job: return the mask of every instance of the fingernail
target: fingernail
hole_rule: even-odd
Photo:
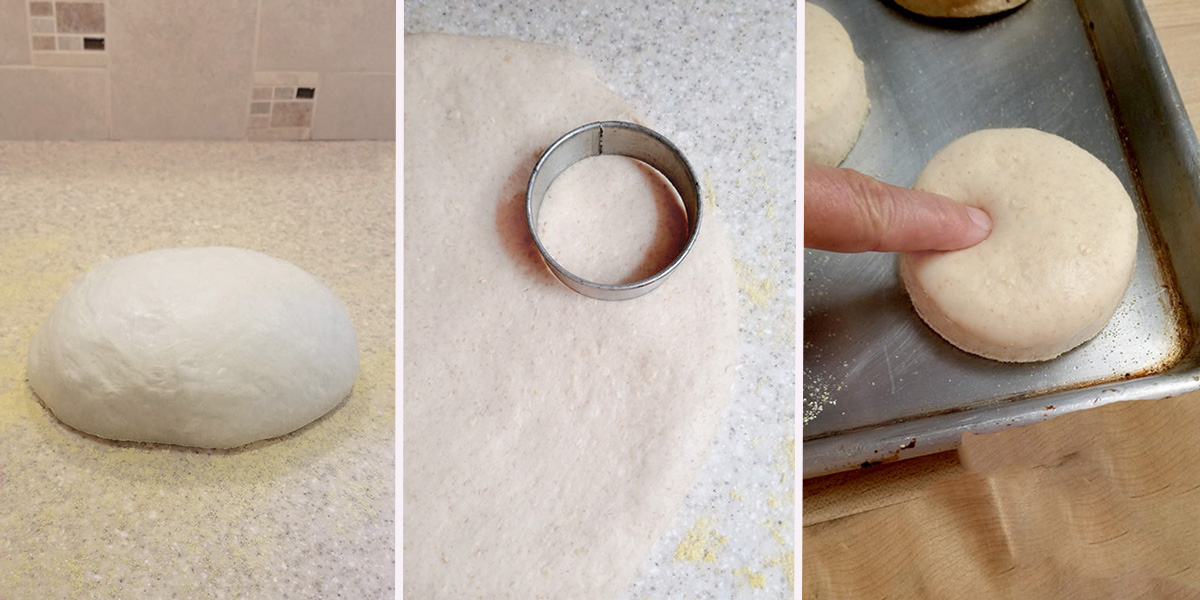
[[[987,213],[980,209],[973,207],[967,207],[968,214],[972,221],[980,228],[986,231],[991,231],[992,227],[992,221]]]

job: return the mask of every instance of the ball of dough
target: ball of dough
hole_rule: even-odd
[[[345,307],[327,286],[292,263],[236,247],[158,249],[98,265],[70,287],[32,338],[27,371],[32,389],[61,421],[79,430],[105,438],[215,448],[233,447],[291,432],[328,412],[350,393],[359,365],[355,331]]]
[[[1051,359],[1087,341],[1101,331],[1120,304],[1133,276],[1138,235],[1135,209],[1120,180],[1098,158],[1063,138],[1033,129],[998,129],[973,132],[947,145],[926,166],[913,188],[938,193],[988,212],[994,224],[989,238],[977,245],[960,251],[905,253],[900,260],[901,275],[917,313],[942,337],[967,352],[1001,361],[1030,362]]]
[[[1013,9],[1023,4],[1028,0],[896,0],[897,4],[910,11],[925,16],[943,18],[966,18],[990,15]]]
[[[865,121],[869,108],[863,62],[856,55],[848,33],[835,18],[823,9],[807,2],[805,8],[805,88],[804,161],[830,166],[838,166],[854,146]]]

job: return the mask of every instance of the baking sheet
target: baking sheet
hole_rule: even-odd
[[[1094,340],[1050,362],[1023,365],[1005,364],[969,355],[950,346],[922,323],[905,296],[893,254],[846,255],[805,251],[804,355],[804,477],[952,449],[964,431],[984,432],[1035,422],[1066,412],[1122,400],[1161,398],[1200,388],[1200,371],[1190,332],[1200,297],[1200,279],[1193,264],[1200,228],[1197,144],[1144,9],[1138,0],[1036,0],[1001,16],[961,21],[921,19],[888,2],[816,1],[845,25],[865,66],[872,108],[857,144],[843,165],[896,185],[910,186],[926,162],[947,143],[978,128],[1033,127],[1065,137],[1094,154],[1115,172],[1139,210],[1139,246],[1133,282],[1116,316]]]

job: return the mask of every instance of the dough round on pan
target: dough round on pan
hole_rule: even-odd
[[[404,255],[404,596],[416,598],[612,598],[622,591],[677,512],[712,441],[729,397],[737,339],[737,290],[731,253],[722,235],[719,211],[706,209],[698,239],[686,259],[658,289],[637,299],[607,302],[582,296],[559,282],[546,267],[531,239],[524,213],[526,185],[537,158],[557,137],[583,124],[606,119],[641,121],[630,105],[612,93],[585,62],[558,48],[510,40],[421,34],[405,36]],[[644,201],[626,207],[661,220],[644,172],[615,159],[579,163],[583,178],[564,173],[555,183],[539,223],[560,262],[602,279],[636,272],[645,258],[637,252],[608,252],[603,267],[581,260],[607,242],[631,248],[637,236],[589,219],[588,201],[607,202],[596,190],[644,189]]]
[[[31,386],[49,409],[67,425],[104,438],[214,448],[234,447],[294,431],[329,411],[349,395],[359,370],[355,331],[345,307],[327,286],[291,263],[252,251],[225,247],[159,249],[100,264],[74,283],[57,303],[44,325],[33,335],[27,367]]]
[[[1120,304],[1133,276],[1138,236],[1135,209],[1120,180],[1098,158],[1063,138],[1033,129],[1000,129],[975,131],[947,145],[926,166],[913,188],[938,193],[988,212],[994,225],[989,238],[972,248],[950,252],[905,253],[900,260],[901,276],[917,312],[932,329],[956,346],[968,352],[1004,362],[1031,362],[1051,359],[1087,341],[1101,331]]]
[[[854,146],[868,114],[869,107],[863,62],[856,55],[849,35],[839,22],[827,11],[810,3],[805,3],[805,84],[804,161],[830,166],[838,166]]]
[[[990,15],[1017,8],[1028,0],[895,0],[898,5],[912,12],[925,16],[941,18],[966,18]]]

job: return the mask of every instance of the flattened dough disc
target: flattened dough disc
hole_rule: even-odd
[[[541,261],[524,225],[524,189],[536,157],[557,137],[579,125],[606,119],[638,121],[630,106],[607,89],[583,62],[556,48],[503,39],[420,35],[405,37],[404,428],[404,592],[414,598],[607,598],[622,589],[679,507],[710,444],[728,398],[736,344],[736,294],[731,257],[714,210],[706,211],[700,237],[688,258],[662,287],[634,301],[606,302],[583,297],[557,282]]]
[[[921,15],[940,18],[967,18],[991,15],[1016,8],[1024,4],[1028,0],[895,0],[897,4],[908,10]]]
[[[855,52],[849,35],[843,26],[828,11],[809,3],[805,3],[805,98],[804,161],[829,166],[838,166],[855,145],[866,119],[869,109],[864,65]]]
[[[1066,139],[1034,129],[995,129],[972,132],[944,147],[925,167],[913,188],[939,193],[990,213],[994,227],[988,238],[972,248],[950,252],[907,253],[901,256],[901,274],[916,311],[937,332],[959,348],[981,356],[1007,362],[1029,362],[1051,359],[1093,338],[1106,325],[1121,302],[1131,280],[1136,258],[1137,226],[1135,209],[1121,182],[1104,163]]]

